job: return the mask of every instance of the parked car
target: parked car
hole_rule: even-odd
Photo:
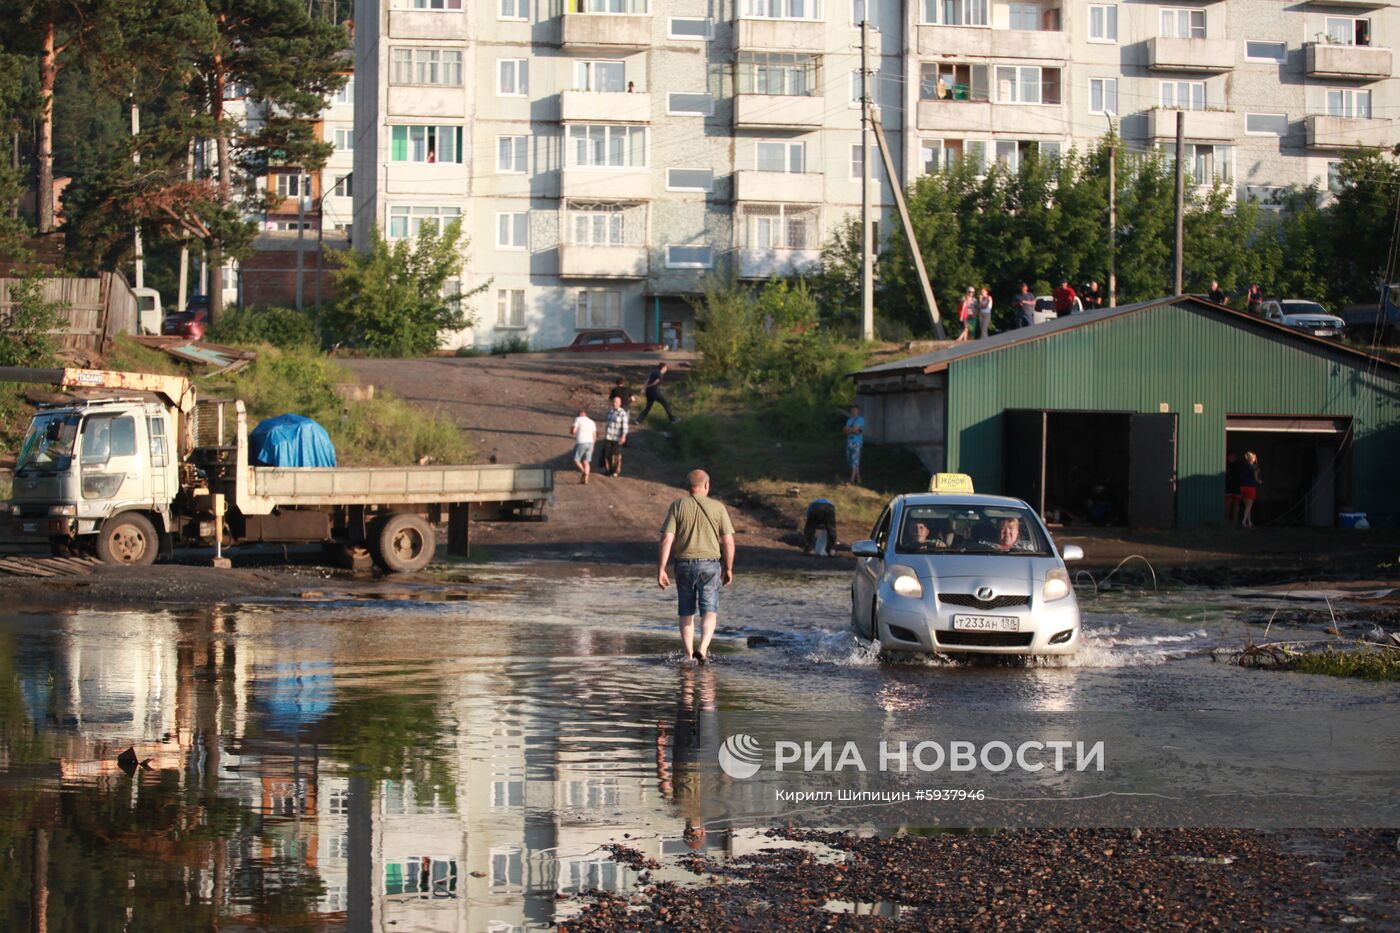
[[[194,340],[200,340],[204,337],[208,323],[208,308],[200,310],[190,310],[169,313],[165,316],[162,326],[162,335],[167,336],[174,336]]]
[[[1268,300],[1262,303],[1261,312],[1266,319],[1319,337],[1342,339],[1345,335],[1346,323],[1342,318],[1332,314],[1322,305],[1313,301],[1297,299]]]
[[[1043,522],[1023,499],[967,493],[901,494],[884,508],[869,539],[852,544],[856,564],[852,584],[851,626],[857,635],[878,641],[885,651],[922,653],[1067,654],[1076,651],[1081,641],[1080,613],[1065,562],[1082,558],[1082,549],[1070,544],[1059,553]]]
[[[1400,341],[1400,309],[1395,302],[1395,293],[1400,284],[1383,286],[1379,302],[1347,307],[1341,311],[1341,316],[1345,322],[1348,334],[1355,341],[1366,344],[1393,344]]]
[[[579,333],[570,345],[560,349],[570,352],[653,352],[665,350],[665,345],[658,343],[635,342],[624,330],[594,330]]]

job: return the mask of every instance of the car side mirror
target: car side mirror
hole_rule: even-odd
[[[1072,544],[1068,544],[1063,547],[1061,551],[1062,560],[1068,562],[1082,560],[1084,556],[1084,552],[1080,546]]]
[[[868,539],[853,542],[851,549],[852,553],[855,557],[870,558],[877,558],[881,556],[881,550],[875,541]]]

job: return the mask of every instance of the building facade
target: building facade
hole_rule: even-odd
[[[1400,29],[1400,14],[1388,3],[1341,0],[1284,5],[1271,0],[1140,3],[999,2],[992,0],[487,0],[358,0],[355,20],[354,227],[398,238],[460,216],[472,240],[462,287],[489,286],[473,303],[477,324],[448,343],[489,346],[514,334],[541,348],[566,344],[581,330],[622,326],[635,337],[687,344],[694,328],[688,302],[711,272],[758,280],[811,266],[835,226],[859,213],[861,190],[861,20],[870,17],[871,96],[889,139],[901,185],[962,158],[1014,168],[1031,149],[1054,153],[1091,144],[1115,125],[1130,149],[1170,148],[1182,112],[1190,177],[1201,187],[1222,179],[1238,197],[1268,201],[1282,187],[1315,183],[1325,187],[1346,151],[1400,142],[1389,115],[1397,94],[1388,36]],[[891,196],[876,156],[875,222],[886,231],[893,220]]]

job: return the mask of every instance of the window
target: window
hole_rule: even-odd
[[[497,310],[496,327],[517,329],[525,327],[525,289],[504,289],[497,289]]]
[[[921,139],[920,144],[920,163],[923,173],[928,174],[942,170],[947,166],[944,143],[943,139]]]
[[[1019,3],[1014,2],[1009,4],[1009,11],[1010,15],[1009,28],[1013,30],[1028,31],[1039,31],[1041,27],[1041,10],[1039,4]]]
[[[293,198],[301,196],[304,192],[303,187],[303,174],[297,173],[279,174],[275,176],[275,184],[277,195],[281,198]],[[305,182],[305,187],[309,190],[309,177]]]
[[[987,101],[989,97],[989,68],[985,65],[952,64],[942,63],[924,63],[921,67],[920,95],[924,99],[935,99],[955,101]]]
[[[462,163],[463,128],[458,126],[399,125],[391,127],[391,160],[396,162],[441,163]]]
[[[711,95],[679,92],[673,92],[668,95],[668,114],[672,115],[695,116],[709,116],[713,114],[714,101]]]
[[[129,416],[96,415],[86,417],[83,422],[80,445],[82,465],[106,464],[114,457],[135,456],[137,452],[135,421]],[[96,489],[89,493],[89,484],[84,482],[84,498],[103,498]]]
[[[499,59],[498,64],[498,96],[526,96],[528,92],[528,61],[524,59]]]
[[[1202,38],[1206,37],[1205,12],[1201,10],[1179,9],[1162,9],[1160,13],[1160,25],[1159,36],[1166,38]]]
[[[583,330],[621,327],[621,295],[619,291],[599,289],[585,289],[578,292],[576,298],[576,329]]]
[[[497,247],[501,249],[523,250],[528,248],[528,214],[524,212],[502,212],[497,214]]]
[[[1325,31],[1327,44],[1370,46],[1370,19],[1351,17],[1329,16],[1325,18]]]
[[[987,26],[989,22],[988,14],[989,0],[923,0],[923,22],[927,24],[966,26]]]
[[[1186,172],[1195,186],[1210,186],[1217,182],[1230,183],[1233,179],[1233,147],[1224,145],[1196,144],[1188,143],[1183,147],[1186,161]],[[1164,144],[1162,150],[1169,164],[1173,162],[1175,155],[1175,144]]]
[[[713,246],[687,246],[667,245],[665,261],[667,268],[678,269],[708,269],[713,267]]]
[[[626,90],[625,65],[620,61],[576,61],[574,71],[574,90],[585,91],[622,92]]]
[[[668,37],[672,39],[689,40],[710,40],[713,35],[712,21],[706,18],[677,18],[669,19]]]
[[[1370,90],[1336,89],[1328,89],[1326,93],[1327,109],[1327,116],[1368,119],[1372,116]]]
[[[998,66],[996,70],[997,100],[1003,102],[1045,104],[1061,104],[1060,69],[1031,66]]]
[[[1329,192],[1334,195],[1339,194],[1344,187],[1341,175],[1342,162],[1338,160],[1327,162],[1327,187]]]
[[[820,0],[744,0],[743,13],[744,17],[781,19],[820,20],[822,17]]]
[[[1282,198],[1288,189],[1277,186],[1267,186],[1245,185],[1244,190],[1245,200],[1256,203],[1261,209],[1274,213],[1280,213],[1282,209]]]
[[[996,140],[994,154],[996,163],[1001,166],[1010,174],[1016,174],[1025,160],[1033,154],[1048,160],[1058,160],[1061,155],[1061,143],[1053,141],[1015,140]]]
[[[862,147],[858,143],[850,146],[850,179],[854,181],[862,180],[864,168],[863,164]],[[885,181],[885,175],[883,162],[875,145],[871,145],[870,152],[873,159],[871,170],[872,183],[880,184]]]
[[[336,176],[333,188],[333,196],[345,198],[353,197],[353,176],[350,174]]]
[[[388,238],[396,238],[417,237],[424,225],[440,230],[444,224],[450,222],[460,216],[460,209],[455,207],[425,206],[391,206],[389,209]]]
[[[1205,82],[1181,81],[1163,81],[1160,87],[1160,105],[1163,109],[1204,110],[1206,106]]]
[[[412,8],[417,9],[459,11],[463,9],[463,0],[412,0]]]
[[[333,132],[333,143],[336,151],[352,151],[354,142],[354,132],[352,128],[346,128],[336,127]]]
[[[627,245],[626,206],[621,204],[570,204],[568,211],[568,241],[571,245],[604,247]]]
[[[805,172],[805,143],[800,141],[793,142],[783,141],[761,141],[756,144],[756,170],[761,172],[792,173],[800,174]]]
[[[1267,61],[1281,63],[1285,62],[1287,47],[1285,42],[1252,41],[1246,41],[1245,45],[1246,59],[1250,61]]]
[[[1276,114],[1246,113],[1245,118],[1245,131],[1247,135],[1270,135],[1282,137],[1287,135],[1289,122],[1286,114]]]
[[[585,12],[589,14],[626,14],[645,15],[650,13],[648,0],[587,0],[586,4],[581,0],[571,0],[570,7],[576,8],[570,12]]]
[[[573,124],[568,127],[568,164],[576,167],[643,168],[647,166],[647,132],[645,127],[635,126],[600,124]]]
[[[736,66],[736,93],[801,96],[814,94],[820,87],[820,56],[799,54],[759,52],[740,52]]]
[[[529,0],[499,0],[498,19],[505,20],[527,20],[529,11]]]
[[[803,250],[820,248],[817,227],[818,208],[813,206],[784,204],[745,204],[742,209],[746,248],[765,250]]]
[[[667,173],[667,189],[673,191],[689,191],[708,192],[712,191],[714,172],[709,169],[698,169],[670,168]]]
[[[1090,78],[1089,83],[1089,90],[1090,102],[1089,109],[1091,113],[1117,114],[1117,78]]]
[[[391,55],[391,81],[397,85],[417,85],[462,86],[463,51],[456,50],[398,47],[393,49]]]
[[[527,170],[527,137],[522,135],[516,136],[497,136],[497,172],[504,174],[524,174]]]
[[[851,25],[859,27],[862,22],[869,20],[874,28],[874,22],[877,18],[876,9],[877,0],[851,0]]]
[[[153,416],[147,418],[147,424],[151,463],[153,467],[160,468],[166,466],[166,457],[167,451],[165,433],[165,422],[163,417]]]
[[[354,79],[352,75],[341,88],[338,89],[333,98],[334,105],[353,105],[354,97]]]
[[[1117,5],[1090,4],[1088,8],[1089,16],[1089,40],[1095,42],[1116,43],[1118,39],[1117,20]]]

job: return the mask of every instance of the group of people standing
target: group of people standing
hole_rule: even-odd
[[[619,376],[610,392],[602,445],[597,447],[597,426],[585,409],[580,409],[571,426],[570,433],[574,440],[573,465],[581,475],[580,484],[587,484],[591,475],[595,449],[597,448],[597,466],[602,475],[613,477],[621,476],[623,449],[626,445],[630,427],[629,411],[635,396],[624,377]],[[672,423],[678,422],[661,387],[669,369],[668,363],[661,363],[649,374],[644,390],[646,405],[637,420],[638,425],[643,423],[654,405],[660,405]]]
[[[954,343],[962,343],[970,339],[975,323],[978,340],[989,336],[994,303],[988,288],[984,286],[978,289],[968,287],[958,307],[958,318],[963,328]],[[1055,312],[1059,316],[1105,307],[1106,297],[1097,280],[1090,280],[1077,292],[1067,279],[1062,279],[1060,285],[1053,290],[1052,299]],[[1012,316],[1012,330],[1032,326],[1038,298],[1024,281],[1011,300]]]

